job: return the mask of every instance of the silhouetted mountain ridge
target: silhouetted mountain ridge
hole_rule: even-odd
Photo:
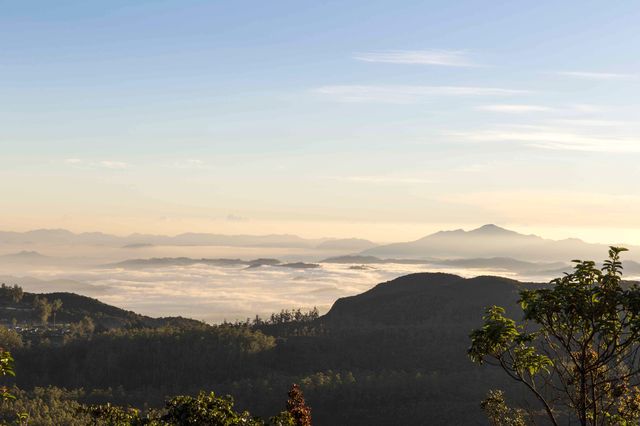
[[[492,305],[501,305],[513,309],[519,296],[519,291],[524,288],[539,287],[547,284],[521,282],[506,278],[494,276],[482,276],[471,278],[464,278],[457,275],[444,273],[416,273],[403,276],[393,280],[379,284],[367,291],[358,295],[338,299],[323,319],[333,323],[352,323],[374,324],[390,326],[429,324],[434,321],[446,320],[459,325],[466,334],[467,324],[474,324],[479,321],[485,308]]]
[[[0,304],[0,321],[8,323],[15,317],[19,322],[33,321],[32,304],[35,297],[44,297],[50,302],[59,299],[62,303],[62,308],[57,314],[58,323],[77,322],[88,316],[98,328],[105,330],[119,328],[154,328],[170,326],[204,326],[201,321],[180,317],[154,318],[129,311],[102,302],[97,299],[69,292],[37,293],[25,292],[22,301],[18,303],[12,303],[4,302]]]
[[[39,229],[25,232],[0,231],[0,244],[77,244],[118,246],[124,248],[138,248],[159,245],[200,246],[262,247],[283,248],[314,248],[326,250],[360,251],[377,245],[369,240],[354,238],[337,239],[333,238],[324,238],[310,239],[291,234],[247,235],[234,235],[188,232],[173,236],[135,233],[125,236],[119,236],[98,232],[74,233],[64,229]]]
[[[574,258],[592,259],[597,260],[607,251],[607,245],[588,243],[578,239],[550,240],[534,235],[526,235],[490,224],[468,231],[459,229],[451,231],[440,231],[414,241],[384,245],[365,250],[359,254],[366,256],[424,259],[435,258],[478,258],[507,257],[528,261],[567,262]],[[628,256],[634,256],[633,249]]]

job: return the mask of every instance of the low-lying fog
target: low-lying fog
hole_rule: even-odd
[[[336,299],[365,291],[378,283],[412,272],[425,270],[417,266],[388,264],[372,269],[350,269],[350,265],[326,264],[314,269],[300,269],[272,266],[249,268],[245,266],[215,266],[197,264],[188,266],[171,266],[140,269],[102,268],[79,270],[33,270],[29,276],[42,280],[57,280],[53,283],[13,279],[28,291],[70,291],[95,297],[106,303],[151,316],[185,316],[212,322],[251,318],[258,314],[262,316],[288,308],[311,308],[315,306],[324,314]]]
[[[42,292],[69,291],[97,298],[103,302],[150,316],[185,316],[212,322],[242,320],[259,315],[264,317],[283,309],[316,307],[324,314],[338,298],[361,293],[380,283],[409,273],[444,270],[468,276],[487,274],[526,278],[502,271],[476,270],[457,268],[446,268],[428,265],[387,263],[366,265],[322,263],[319,267],[306,269],[280,266],[247,267],[247,265],[233,265],[223,266],[203,264],[181,265],[159,265],[137,268],[105,265],[109,259],[92,260],[67,258],[57,261],[50,259],[45,262],[5,262],[0,265],[0,281],[20,285],[27,291]],[[280,254],[283,259],[292,260],[286,253],[264,252],[260,254],[271,256]],[[258,253],[250,253],[257,257]]]
[[[106,303],[151,316],[184,316],[211,322],[243,320],[259,315],[264,317],[283,309],[316,307],[324,314],[338,298],[362,293],[379,283],[410,273],[443,271],[465,276],[498,275],[525,281],[545,281],[561,275],[567,263],[529,262],[497,257],[493,258],[427,260],[403,262],[399,260],[365,264],[366,258],[349,260],[344,263],[319,263],[322,259],[346,254],[344,252],[306,248],[232,247],[206,246],[149,246],[129,247],[101,245],[73,246],[46,244],[13,244],[0,246],[0,282],[21,285],[26,291],[37,292],[68,291],[96,298]],[[217,264],[213,261],[161,261],[150,264],[142,262],[117,263],[129,259],[146,259],[163,257],[201,259],[227,258],[248,260],[260,258],[279,259],[281,266],[233,263]],[[631,262],[625,270],[640,275],[640,264]]]

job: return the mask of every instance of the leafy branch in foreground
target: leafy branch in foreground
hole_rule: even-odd
[[[15,376],[14,368],[13,367],[14,360],[10,352],[4,350],[0,348],[0,376]],[[0,397],[2,400],[11,399],[15,397],[11,394],[6,386],[2,386],[0,389]]]
[[[252,415],[246,411],[238,412],[234,407],[234,399],[229,396],[217,396],[212,392],[201,392],[196,396],[176,396],[167,401],[163,410],[151,410],[145,414],[134,408],[125,408],[109,405],[97,405],[81,408],[80,412],[91,416],[96,424],[114,426],[169,426],[194,425],[227,426],[311,426],[311,410],[306,404],[301,389],[294,384],[289,393],[289,399],[287,403],[287,410],[282,412],[266,421]]]
[[[550,287],[521,291],[519,302],[523,312],[523,325],[505,316],[504,308],[494,306],[489,308],[484,317],[484,325],[471,333],[471,346],[468,353],[473,362],[500,366],[509,377],[522,384],[540,402],[549,421],[555,425],[562,423],[586,425],[625,425],[638,424],[640,416],[640,289],[636,284],[626,285],[622,280],[622,263],[619,255],[627,249],[611,246],[608,258],[600,269],[593,261],[575,261],[574,271],[552,281]]]

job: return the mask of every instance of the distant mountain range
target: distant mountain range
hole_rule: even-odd
[[[534,235],[525,235],[490,224],[470,231],[465,231],[461,229],[450,231],[441,231],[411,242],[397,243],[379,246],[364,250],[359,254],[366,256],[418,259],[438,258],[442,259],[453,258],[479,258],[506,257],[528,261],[567,262],[573,259],[590,259],[597,260],[606,258],[608,245],[587,243],[578,239],[550,240]],[[640,250],[632,250],[626,257],[633,257],[640,258]]]
[[[0,256],[0,259],[3,260],[23,262],[35,262],[44,261],[50,258],[36,251],[30,251],[24,250],[19,252],[7,254]]]
[[[368,240],[355,238],[337,239],[307,239],[294,235],[286,234],[257,236],[247,235],[227,235],[203,233],[185,233],[174,236],[143,234],[132,234],[128,236],[116,236],[98,232],[76,233],[61,229],[44,229],[25,232],[0,232],[0,244],[17,248],[24,251],[0,257],[0,262],[6,262],[42,264],[53,262],[60,258],[48,257],[31,250],[37,245],[88,245],[135,250],[158,246],[204,246],[299,249],[304,250],[315,250],[319,253],[337,253],[343,255],[326,259],[324,263],[404,263],[408,264],[423,263],[460,267],[497,268],[520,271],[527,270],[558,270],[575,258],[599,260],[606,257],[608,245],[588,243],[574,238],[559,240],[546,239],[535,235],[526,235],[494,225],[489,224],[469,231],[461,229],[437,232],[414,241],[378,245]],[[640,260],[640,248],[628,247],[631,251],[625,254],[626,259]],[[217,264],[225,259],[208,259]],[[289,255],[289,261],[299,260]]]
[[[280,234],[256,236],[252,235],[228,235],[204,233],[185,233],[174,236],[143,234],[134,233],[128,236],[117,236],[99,232],[75,233],[62,229],[42,229],[24,232],[14,232],[0,231],[0,244],[25,245],[40,244],[118,246],[125,248],[140,248],[165,245],[186,246],[221,246],[244,247],[295,248],[315,248],[325,250],[343,250],[351,252],[363,250],[376,246],[376,244],[368,240],[352,238],[342,239],[323,238],[319,239],[307,239],[294,235]]]

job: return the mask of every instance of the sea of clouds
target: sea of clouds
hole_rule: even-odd
[[[111,267],[64,269],[47,268],[30,270],[28,276],[5,276],[0,278],[4,281],[21,285],[28,291],[40,292],[69,291],[97,298],[103,302],[150,316],[185,316],[214,323],[254,318],[256,314],[264,317],[284,309],[298,308],[309,309],[316,307],[325,314],[338,298],[359,294],[378,284],[409,273],[435,271],[425,265],[387,264],[374,265],[361,269],[352,269],[351,265],[326,263],[315,269],[299,269],[275,266],[262,266],[254,269],[243,266],[214,266],[201,264],[134,269]],[[478,271],[457,271],[452,271],[466,276],[479,275]]]

